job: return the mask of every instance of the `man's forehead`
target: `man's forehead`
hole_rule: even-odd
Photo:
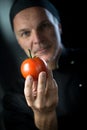
[[[28,8],[21,11],[14,17],[13,22],[17,27],[20,27],[16,25],[20,25],[21,26],[22,24],[22,29],[24,25],[24,28],[27,24],[29,28],[29,25],[31,28],[34,24],[34,26],[38,26],[42,24],[50,22],[51,24],[52,22],[54,18],[54,17],[47,9],[40,7],[30,7],[32,8]]]
[[[27,1],[23,0],[16,0],[13,4],[10,11],[10,21],[13,28],[13,20],[16,14],[25,9],[31,7],[36,7],[34,6],[42,7],[46,9],[54,15],[58,20],[60,23],[60,20],[59,15],[57,9],[53,6],[55,5],[51,4],[48,0],[25,0]]]

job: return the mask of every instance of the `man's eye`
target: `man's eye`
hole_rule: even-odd
[[[30,32],[28,31],[23,32],[21,33],[21,37],[25,37],[23,38],[30,36]]]
[[[43,23],[41,27],[44,28],[49,26],[49,24],[48,23],[44,23],[44,25]]]
[[[46,29],[51,28],[52,25],[49,23],[45,23],[41,25],[40,28],[42,30]]]

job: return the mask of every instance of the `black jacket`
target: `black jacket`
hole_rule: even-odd
[[[86,125],[85,117],[86,115],[86,104],[87,106],[86,96],[87,78],[86,79],[87,69],[86,50],[74,49],[66,49],[68,50],[64,50],[60,58],[59,63],[59,69],[57,69],[53,71],[53,75],[55,79],[58,84],[59,88],[58,89],[59,99],[59,103],[56,109],[58,120],[59,130],[67,129],[71,130],[72,129],[80,129],[84,130]],[[21,79],[17,81],[17,83],[15,87],[11,86],[11,88],[7,93],[6,92],[3,100],[4,114],[4,122],[6,130],[37,130],[34,123],[33,114],[32,110],[28,107],[24,97],[23,91],[24,87],[24,79],[21,78]]]

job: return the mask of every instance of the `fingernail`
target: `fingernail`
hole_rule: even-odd
[[[46,78],[46,72],[42,72],[42,78]]]
[[[28,75],[26,79],[29,81],[32,81],[33,80],[32,76],[29,75],[29,77]]]

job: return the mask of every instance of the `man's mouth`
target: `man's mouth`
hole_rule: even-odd
[[[37,53],[40,54],[46,53],[47,49],[45,48],[43,48],[39,50],[38,49]]]
[[[45,54],[45,56],[48,51],[50,47],[44,47],[46,48],[41,48],[36,51],[36,55],[40,56]]]
[[[51,45],[50,45],[43,47],[39,48],[34,52],[35,56],[39,56],[46,55],[48,51],[51,47]]]

